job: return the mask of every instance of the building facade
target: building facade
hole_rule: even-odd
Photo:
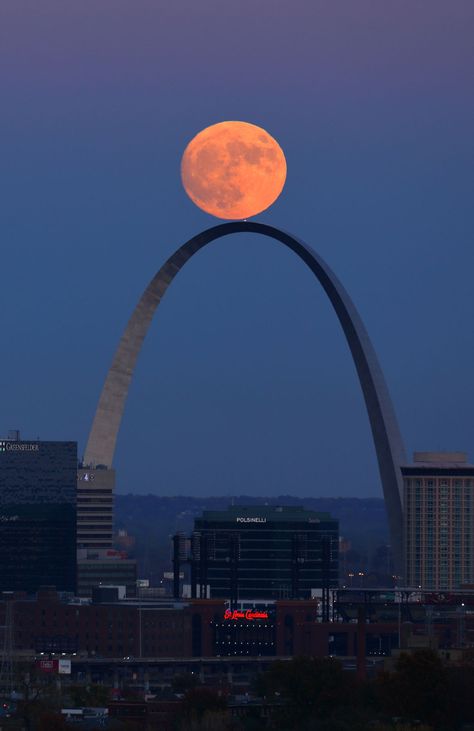
[[[77,549],[111,549],[113,538],[113,512],[115,473],[114,469],[86,469],[82,467],[77,471]]]
[[[137,562],[133,559],[128,559],[119,555],[119,552],[111,550],[107,551],[100,550],[98,556],[94,559],[92,551],[88,551],[88,557],[83,559],[79,556],[77,564],[77,594],[81,597],[91,597],[94,589],[103,585],[124,586],[128,597],[135,597],[137,589]]]
[[[446,453],[415,452],[413,464],[402,467],[404,483],[404,529],[406,572],[406,585],[437,591],[451,591],[473,582],[473,536],[473,513],[474,465],[468,464],[466,454],[458,452]]]
[[[90,597],[94,588],[103,584],[122,585],[126,587],[127,596],[132,597],[136,595],[137,566],[136,561],[127,558],[126,553],[113,550],[113,525],[115,470],[100,465],[94,469],[81,466],[77,471],[77,594],[82,597]]]
[[[364,655],[375,657],[389,656],[395,648],[414,646],[428,646],[449,649],[472,647],[474,639],[474,592],[445,595],[405,591],[403,596],[384,590],[335,590],[333,622],[321,621],[318,600],[283,600],[239,603],[234,607],[224,600],[118,600],[118,591],[113,599],[108,591],[99,592],[104,596],[99,602],[68,599],[51,588],[43,588],[34,598],[18,594],[0,597],[0,627],[5,627],[10,616],[13,652],[22,657],[56,653],[76,655],[75,660],[114,658],[114,673],[129,660],[137,667],[139,659],[262,658],[301,656],[326,656],[352,657],[358,655],[363,642]]]
[[[338,522],[328,514],[309,511],[299,507],[259,506],[232,506],[226,511],[206,511],[196,522],[191,541],[191,581],[194,596],[228,599],[234,603],[242,599],[260,599],[311,598],[313,590],[328,589],[338,585]],[[175,561],[175,570],[179,569]]]
[[[10,598],[5,603],[0,595],[0,623],[5,624],[6,603],[12,602],[13,644],[15,651],[25,654],[72,654],[106,658],[174,658],[247,656],[258,657],[286,656],[310,654],[315,644],[314,629],[317,625],[318,601],[277,601],[250,607],[242,604],[230,614],[229,604],[221,600],[194,600],[183,602],[168,600],[154,601],[120,600],[86,603],[77,601],[64,601],[54,589],[46,587],[39,591],[36,599],[26,599],[19,595]]]
[[[42,584],[53,584],[64,591],[75,591],[76,583],[76,494],[77,442],[22,441],[18,433],[12,438],[0,440],[0,590],[9,591],[22,590],[35,593]]]

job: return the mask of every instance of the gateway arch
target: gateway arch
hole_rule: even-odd
[[[136,306],[121,338],[102,390],[84,455],[84,465],[92,469],[98,466],[111,467],[128,391],[141,347],[156,310],[168,287],[181,269],[197,252],[213,241],[235,233],[256,233],[279,241],[300,257],[318,279],[334,308],[347,340],[359,378],[370,422],[388,517],[391,543],[396,574],[403,575],[402,505],[403,487],[400,465],[406,463],[403,443],[394,410],[378,360],[364,325],[351,299],[331,269],[308,245],[291,235],[274,227],[256,222],[238,221],[215,226],[193,237],[178,249],[165,263],[151,281]]]

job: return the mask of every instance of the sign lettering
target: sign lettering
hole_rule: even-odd
[[[3,452],[33,451],[39,451],[39,444],[35,443],[26,443],[10,441],[0,441],[0,451]]]
[[[266,523],[267,519],[264,517],[237,517],[235,522],[242,523]]]
[[[268,620],[269,616],[267,611],[263,611],[247,610],[243,611],[239,610],[226,610],[224,614],[224,620],[229,621],[235,621],[240,619],[254,621],[254,620],[263,619]]]

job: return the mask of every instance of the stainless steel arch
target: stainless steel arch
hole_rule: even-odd
[[[388,516],[395,571],[401,575],[403,571],[402,504],[403,495],[400,465],[405,463],[405,452],[394,410],[378,360],[360,316],[345,289],[325,262],[306,244],[289,234],[271,226],[255,222],[232,222],[215,226],[195,236],[178,249],[165,263],[148,285],[136,307],[121,338],[101,394],[84,456],[84,464],[91,467],[112,465],[116,442],[130,383],[141,347],[155,312],[168,287],[178,272],[193,255],[212,241],[231,234],[244,232],[261,234],[281,242],[299,256],[316,276],[329,298],[342,326],[357,370],[367,409],[373,436]]]

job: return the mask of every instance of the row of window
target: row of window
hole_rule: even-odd
[[[472,479],[445,479],[445,478],[436,480],[430,479],[409,479],[405,478],[405,483],[407,487],[415,486],[416,487],[430,487],[432,488],[441,486],[442,487],[456,487],[454,488],[470,487],[474,484]]]

